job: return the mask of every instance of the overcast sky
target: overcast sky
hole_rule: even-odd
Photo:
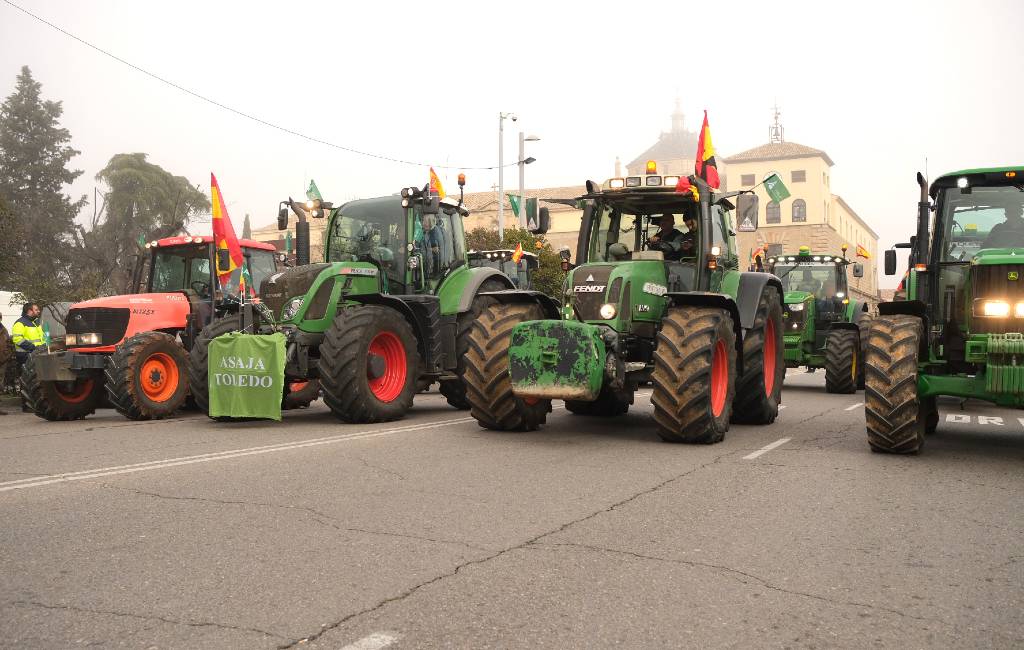
[[[726,156],[766,142],[773,102],[781,106],[787,140],[826,150],[833,160],[832,186],[879,234],[884,248],[912,233],[917,192],[913,174],[927,162],[932,177],[957,168],[1024,163],[1024,86],[1020,82],[1024,2],[1009,0],[962,2],[641,2],[375,3],[14,0],[16,4],[135,65],[260,119],[340,145],[386,156],[434,164],[451,189],[459,169],[441,170],[441,166],[483,167],[496,165],[498,112],[515,111],[520,121],[506,124],[506,161],[514,160],[520,128],[543,138],[529,145],[528,187],[574,185],[611,176],[616,154],[628,163],[666,130],[677,95],[693,131],[707,108],[718,155]],[[145,152],[153,162],[208,189],[208,172],[216,172],[237,228],[247,212],[256,227],[273,221],[279,199],[301,195],[310,177],[333,201],[392,193],[402,186],[427,182],[426,168],[371,159],[308,141],[245,119],[160,83],[46,26],[0,1],[0,96],[10,95],[20,66],[29,65],[47,98],[64,101],[64,123],[81,153],[72,164],[85,172],[70,192],[92,195],[95,175],[116,152]],[[467,169],[467,191],[488,191],[497,180],[497,171]],[[505,173],[506,187],[519,183],[514,168]]]

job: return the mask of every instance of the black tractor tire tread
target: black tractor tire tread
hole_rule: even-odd
[[[515,395],[512,390],[508,356],[513,326],[523,322],[544,319],[542,309],[535,303],[517,303],[505,304],[495,303],[486,307],[473,325],[468,336],[469,345],[465,357],[467,396],[471,406],[471,414],[482,427],[493,430],[506,431],[535,431],[545,422],[547,413],[551,410],[550,400],[542,399],[530,404]]]
[[[753,325],[743,339],[743,371],[737,382],[736,393],[732,409],[732,423],[761,425],[773,423],[778,415],[785,372],[782,305],[778,290],[772,286],[767,286],[761,295]],[[764,366],[765,322],[770,318],[774,321],[776,342],[775,376],[772,394],[768,395],[765,389]]]
[[[369,305],[342,308],[325,333],[320,348],[320,381],[324,401],[338,419],[348,423],[363,424],[400,420],[412,406],[421,365],[415,332],[403,316],[395,310],[388,307]],[[407,351],[407,377],[402,392],[389,403],[380,402],[370,391],[366,373],[368,347],[373,338],[385,325],[401,339]]]
[[[469,349],[469,335],[473,325],[478,319],[485,308],[497,302],[494,298],[478,295],[474,299],[469,310],[457,315],[457,328],[455,345],[457,364],[455,372],[459,379],[444,380],[439,382],[439,391],[446,399],[449,405],[460,410],[469,410],[471,406],[467,393],[465,378],[466,367],[465,362],[465,356]],[[489,279],[483,282],[478,292],[500,291],[508,288],[498,280]]]
[[[51,421],[65,421],[80,420],[95,412],[104,391],[102,375],[97,374],[93,379],[95,384],[91,393],[85,400],[77,403],[71,403],[61,400],[53,382],[41,381],[36,373],[33,356],[31,353],[22,368],[21,379],[21,397],[24,404],[38,417]]]
[[[662,321],[662,327],[657,336],[652,377],[653,391],[651,398],[659,436],[667,442],[709,444],[721,441],[729,427],[730,414],[735,393],[735,374],[736,360],[735,337],[730,314],[723,309],[704,307],[671,308]],[[716,418],[711,412],[711,368],[713,349],[720,337],[725,343],[729,368],[729,384],[722,414]]]
[[[874,315],[866,313],[858,324],[859,339],[861,355],[859,359],[861,363],[858,371],[857,390],[864,390],[866,373],[864,361],[866,359],[867,341],[872,321],[874,320]]]
[[[190,393],[198,409],[205,413],[209,414],[208,356],[208,345],[213,339],[224,334],[241,330],[241,319],[239,314],[230,314],[213,321],[201,331],[197,337],[189,354],[189,364],[188,368]]]
[[[854,362],[863,367],[863,358],[860,354],[861,345],[858,332],[850,329],[836,329],[831,331],[826,335],[825,354],[826,392],[840,394],[851,394],[857,391],[857,378],[854,374]]]
[[[866,361],[865,413],[868,441],[872,451],[913,455],[921,451],[924,441],[926,400],[919,400],[917,392],[919,344],[922,333],[922,322],[920,318],[907,315],[878,316],[874,321],[869,334]]]
[[[164,332],[151,331],[137,334],[124,341],[105,362],[105,382],[108,399],[112,407],[125,417],[132,420],[158,420],[172,415],[183,406],[189,393],[189,357],[175,338]],[[137,368],[145,359],[147,347],[154,353],[153,347],[159,348],[173,358],[178,365],[180,386],[177,394],[163,404],[153,402],[145,397],[136,378]]]

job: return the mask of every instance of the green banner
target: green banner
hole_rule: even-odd
[[[507,196],[515,217],[518,218],[520,211],[519,196],[514,194],[508,194]]]
[[[307,199],[312,200],[318,200],[322,201],[322,196],[315,183],[316,182],[311,179],[309,187],[306,193]]]
[[[767,193],[773,202],[779,203],[791,195],[778,174],[772,173],[764,179],[764,185]]]
[[[281,420],[285,358],[285,336],[281,333],[266,335],[249,335],[236,332],[220,336],[210,342],[208,361],[209,413],[210,417],[255,418]]]

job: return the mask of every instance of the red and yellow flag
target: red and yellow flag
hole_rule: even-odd
[[[233,271],[241,267],[244,262],[243,254],[231,222],[216,177],[211,173],[212,226],[215,249],[225,249],[229,251],[230,261],[229,268],[224,269],[217,265],[216,271],[222,286],[227,285]],[[244,278],[240,278],[240,292],[244,292]]]
[[[523,256],[524,252],[522,245],[522,243],[518,243],[511,257],[512,261],[517,265]]]
[[[705,109],[703,123],[699,138],[695,166],[696,175],[704,180],[711,188],[716,189],[720,188],[720,180],[715,159],[715,151],[713,145],[708,122],[707,112]]]
[[[870,259],[871,255],[867,249],[862,246],[858,244],[856,247],[856,257],[862,257],[866,259]]]
[[[695,201],[700,201],[700,195],[697,186],[690,182],[690,177],[685,176],[681,176],[678,181],[675,188],[675,192],[680,193],[691,193]]]
[[[429,174],[429,193],[432,195],[437,195],[441,199],[447,197],[440,179],[432,167],[430,167]]]

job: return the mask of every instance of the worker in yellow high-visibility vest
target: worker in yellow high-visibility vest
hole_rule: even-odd
[[[26,303],[23,307],[21,317],[14,324],[11,331],[11,339],[16,351],[17,360],[19,365],[23,365],[32,351],[45,344],[45,336],[44,331],[39,321],[41,310],[38,304],[32,303]]]

